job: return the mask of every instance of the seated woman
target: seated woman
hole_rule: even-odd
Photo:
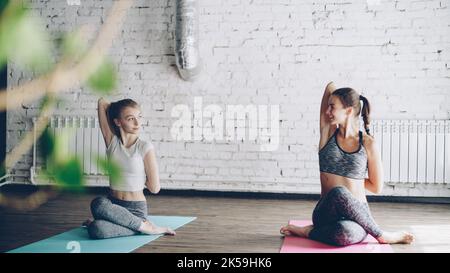
[[[119,163],[122,169],[123,180],[112,184],[110,176],[110,193],[108,197],[97,197],[91,203],[91,211],[95,221],[88,220],[84,223],[91,238],[96,239],[101,239],[133,235],[141,233],[150,234],[162,234],[175,235],[174,231],[167,227],[159,227],[147,220],[147,203],[143,190],[145,185],[154,195],[160,191],[160,185],[155,152],[151,143],[139,138],[139,132],[141,124],[141,112],[137,103],[130,99],[121,100],[110,104],[102,98],[98,102],[98,114],[101,131],[107,148],[106,152],[109,159]]]
[[[288,225],[281,228],[280,233],[287,235],[293,235],[303,237],[333,245],[342,246],[358,243],[364,240],[369,233],[380,243],[387,244],[403,243],[408,244],[412,242],[414,238],[412,234],[405,232],[388,232],[381,230],[371,215],[365,193],[366,189],[374,193],[380,193],[383,186],[383,175],[381,159],[377,150],[375,139],[369,134],[370,108],[368,100],[350,88],[344,88],[336,89],[332,82],[327,85],[321,102],[320,121],[319,163],[320,167],[321,197],[314,210],[312,217],[313,225],[302,227]],[[359,118],[361,114],[364,122],[365,133],[359,130]],[[361,110],[360,100],[364,104]],[[365,177],[368,170],[368,178]]]

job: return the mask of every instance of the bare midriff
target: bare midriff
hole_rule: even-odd
[[[111,189],[110,190],[110,195],[115,198],[118,199],[126,201],[146,201],[145,195],[144,194],[142,190],[140,191],[119,191]]]
[[[357,199],[364,202],[367,202],[365,188],[365,184],[364,179],[354,179],[333,174],[329,173],[322,172],[320,173],[321,187],[321,196],[325,196],[331,189],[335,187],[342,186],[348,189],[353,195]]]

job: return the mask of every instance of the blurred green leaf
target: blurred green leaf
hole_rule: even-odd
[[[38,72],[48,72],[53,66],[50,52],[52,47],[49,35],[42,29],[43,27],[40,21],[34,17],[28,17],[22,20],[17,27],[16,31],[11,39],[9,55],[18,63],[30,68],[32,70]]]
[[[60,100],[62,99],[48,93],[46,93],[42,98],[39,105],[39,109],[42,110],[44,108],[48,107],[50,105],[54,104]]]
[[[70,155],[68,149],[69,136],[71,129],[60,130],[55,136],[48,126],[44,131],[39,140],[40,151],[43,157],[47,161],[45,175],[54,178],[58,186],[59,186],[66,190],[75,191],[80,191],[84,183],[83,169],[79,159],[76,155]]]
[[[39,139],[39,144],[38,146],[42,157],[46,159],[52,157],[55,145],[55,141],[51,133],[50,132],[50,128],[47,127],[44,131]]]
[[[98,166],[104,173],[109,175],[111,184],[116,185],[122,180],[122,171],[120,165],[115,162],[111,160],[98,156],[96,160],[97,160],[97,164]]]
[[[71,130],[67,128],[63,129],[59,129],[56,136],[54,138],[54,147],[52,155],[52,160],[58,164],[58,163],[63,162],[70,156],[69,153],[68,146],[69,148],[69,137]]]
[[[109,60],[105,60],[93,74],[89,77],[88,81],[88,85],[95,91],[103,95],[107,95],[111,93],[116,86],[117,82],[117,78],[116,71],[114,64]]]
[[[75,60],[79,59],[86,53],[88,48],[86,41],[81,38],[79,31],[74,31],[69,33],[61,33],[60,38],[56,39],[56,42],[59,50],[64,58],[69,58]]]
[[[74,156],[62,162],[56,162],[54,170],[54,176],[56,183],[64,189],[74,191],[81,191],[84,184],[84,180],[83,169],[80,160],[75,156]]]
[[[0,177],[4,176],[5,174],[6,176],[6,172],[5,161],[4,161],[0,163]]]
[[[8,4],[9,0],[0,0],[0,15],[1,17],[1,13],[6,6]]]
[[[63,109],[66,105],[67,107],[67,102],[63,97],[59,97],[50,93],[46,93],[42,98],[39,103],[39,117],[43,112],[44,108],[46,108],[52,106],[56,106],[56,108]]]
[[[10,1],[8,5],[4,11],[0,20],[0,65],[5,63],[10,58],[21,65],[25,66],[37,72],[45,72],[51,69],[53,65],[51,62],[51,52],[52,46],[49,34],[44,30],[44,26],[38,18],[31,15],[22,1]]]
[[[25,16],[25,11],[22,7],[18,2],[14,1],[13,3],[8,3],[5,9],[2,13],[0,19],[0,65],[6,64],[9,53],[11,49],[11,45],[12,41],[9,41],[12,35],[12,34],[19,24],[20,20]]]

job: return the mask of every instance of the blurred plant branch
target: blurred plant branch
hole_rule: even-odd
[[[109,15],[100,31],[96,41],[90,49],[79,62],[75,67],[71,68],[67,67],[67,63],[63,62],[56,66],[55,70],[48,74],[33,80],[23,85],[9,89],[7,93],[5,89],[0,91],[0,111],[5,110],[9,105],[9,108],[20,107],[22,103],[31,102],[41,97],[47,92],[55,93],[73,87],[78,84],[86,81],[98,68],[102,62],[104,55],[111,46],[114,39],[127,12],[134,0],[119,0],[114,3]]]
[[[16,147],[7,155],[4,163],[6,170],[13,168],[20,158],[24,154],[32,147],[34,139],[34,130],[36,133],[36,138],[40,138],[47,127],[49,118],[53,113],[55,108],[55,104],[57,94],[66,90],[84,83],[90,79],[95,73],[104,74],[105,66],[105,55],[111,46],[115,36],[120,29],[127,11],[135,0],[120,0],[114,2],[109,14],[100,30],[98,35],[91,48],[79,57],[72,55],[65,56],[55,65],[53,70],[45,74],[22,85],[5,90],[0,90],[0,111],[18,108],[24,103],[32,102],[45,96],[50,99],[43,104],[38,118],[34,128],[26,134]],[[23,199],[12,198],[4,195],[0,192],[0,205],[22,210],[27,210],[36,208],[47,201],[50,198],[56,195],[59,190],[53,186],[53,189],[44,191],[40,190]],[[92,83],[94,89],[102,92],[109,91],[113,88],[113,85],[107,84],[105,89],[101,81],[98,85],[98,78],[96,82]],[[86,34],[90,28],[84,26],[74,35],[75,39],[80,40],[86,39]],[[22,0],[12,0],[9,4],[21,5]],[[109,81],[114,80],[113,76],[108,75],[105,80]],[[5,29],[0,28],[0,35],[4,35]],[[106,66],[106,71],[110,72],[112,67]],[[3,23],[4,19],[0,17],[0,23]],[[66,164],[67,168],[75,166]],[[100,68],[104,70],[99,72]]]

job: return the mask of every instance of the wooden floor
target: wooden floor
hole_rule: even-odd
[[[282,240],[278,229],[290,219],[310,219],[316,200],[291,200],[208,197],[176,196],[152,196],[147,196],[150,214],[163,215],[196,216],[196,220],[178,229],[175,237],[168,236],[162,237],[136,250],[135,252],[198,252],[202,253],[213,252],[249,252],[253,253],[264,252],[279,252]],[[20,212],[0,208],[0,252],[4,252],[68,230],[79,226],[85,219],[90,218],[89,203],[97,194],[90,193],[79,195],[61,195],[45,204],[36,210],[29,212]],[[416,236],[416,242],[411,245],[393,245],[394,252],[450,252],[450,204],[426,204],[404,203],[372,202],[370,206],[374,217],[384,230],[405,230],[413,232]]]

